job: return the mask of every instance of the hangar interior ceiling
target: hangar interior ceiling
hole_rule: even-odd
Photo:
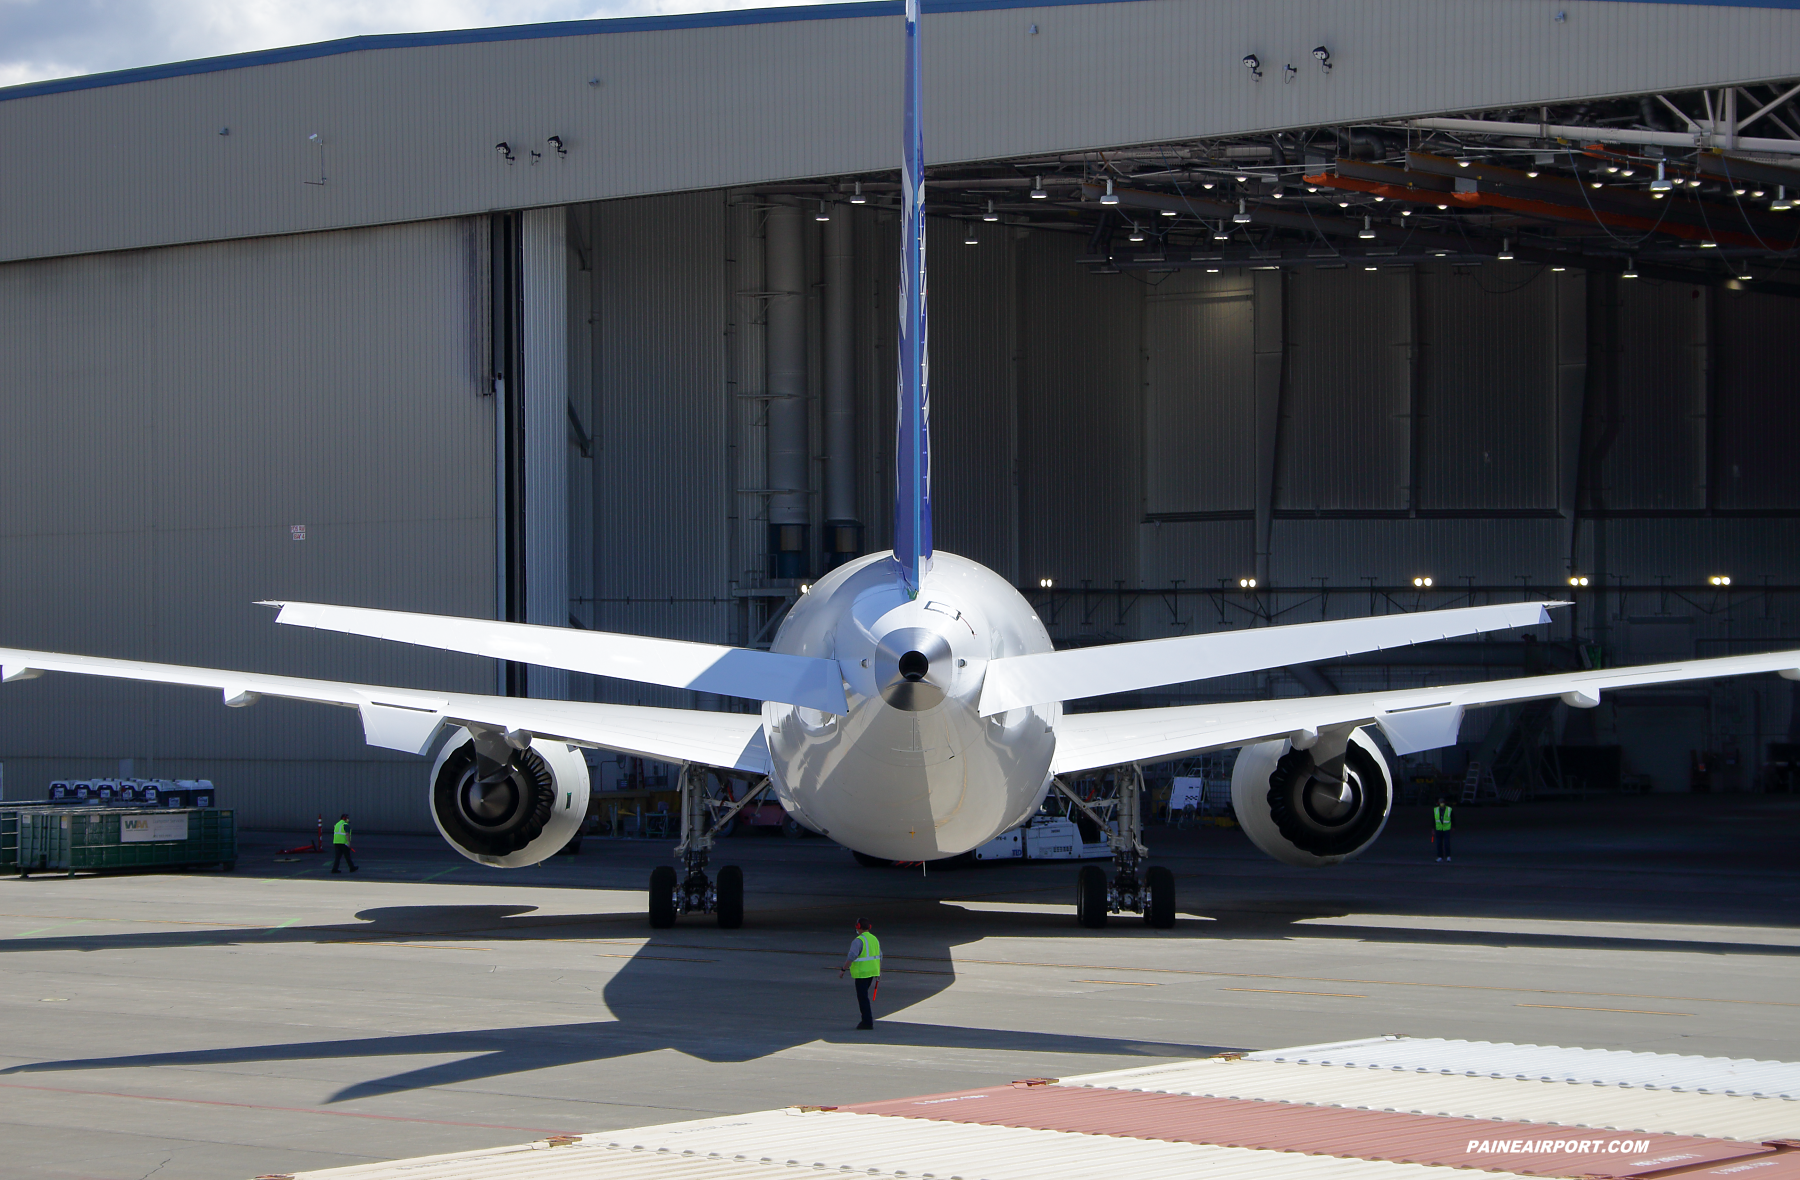
[[[1513,261],[1713,284],[1763,283],[1771,290],[1800,294],[1793,265],[1800,242],[1800,105],[1800,80],[1497,110],[1050,155],[931,170],[930,207],[980,230],[977,221],[1071,232],[1087,238],[1086,267],[1152,272],[1237,265],[1293,267],[1377,266],[1450,259],[1469,266]],[[828,200],[892,204],[899,188],[891,173],[788,186],[781,190]],[[1259,65],[1259,85],[1282,86],[1281,69]],[[1330,54],[1322,45],[1305,69],[1327,69]]]

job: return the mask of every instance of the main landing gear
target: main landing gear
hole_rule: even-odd
[[[1151,866],[1139,873],[1147,849],[1142,840],[1141,801],[1144,786],[1141,770],[1134,764],[1115,770],[1116,790],[1112,797],[1093,804],[1080,798],[1059,779],[1052,779],[1054,787],[1110,837],[1114,863],[1111,877],[1098,865],[1082,866],[1076,878],[1077,923],[1086,928],[1104,928],[1110,913],[1140,913],[1148,927],[1163,929],[1174,927],[1176,900],[1173,872],[1162,866]]]
[[[706,792],[707,769],[687,764],[680,774],[681,818],[680,840],[673,853],[681,868],[665,865],[654,868],[650,876],[648,916],[651,927],[661,929],[672,927],[680,915],[695,912],[715,914],[721,929],[737,929],[743,923],[743,872],[737,865],[720,866],[716,876],[710,879],[706,871],[717,835],[728,830],[738,811],[769,788],[770,782],[766,777],[736,801]]]

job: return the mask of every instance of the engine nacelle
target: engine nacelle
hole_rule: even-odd
[[[1239,754],[1232,780],[1232,801],[1239,822],[1255,846],[1279,861],[1301,867],[1319,867],[1341,863],[1368,848],[1383,830],[1392,806],[1393,779],[1386,760],[1372,739],[1360,728],[1352,733],[1346,748],[1343,784],[1316,777],[1312,751],[1294,749],[1290,740],[1271,741],[1244,748]]]
[[[492,867],[507,868],[534,864],[553,856],[577,834],[588,808],[590,776],[579,748],[546,739],[519,750],[496,739],[486,743],[488,754],[502,757],[482,759],[470,731],[460,728],[447,740],[432,770],[428,803],[437,826],[446,841],[467,858]]]

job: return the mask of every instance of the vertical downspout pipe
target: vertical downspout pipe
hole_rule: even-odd
[[[854,412],[854,230],[849,209],[839,204],[825,227],[823,261],[824,278],[823,425],[825,438],[824,503],[825,530],[824,561],[829,569],[862,553],[862,527],[857,519]]]
[[[769,290],[766,333],[767,455],[769,552],[773,579],[794,579],[809,576],[810,526],[806,328],[807,292],[802,211],[790,201],[778,201],[769,211],[766,227],[765,275]]]

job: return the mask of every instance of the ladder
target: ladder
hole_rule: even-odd
[[[1478,761],[1471,761],[1468,765],[1464,779],[1460,802],[1465,805],[1474,804],[1485,798],[1498,799],[1499,793],[1491,769]]]

